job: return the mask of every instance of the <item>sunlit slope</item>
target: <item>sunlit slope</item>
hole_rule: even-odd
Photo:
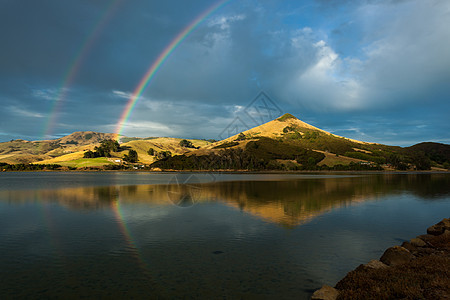
[[[128,154],[129,150],[135,150],[138,154],[139,162],[146,164],[152,163],[157,159],[156,157],[157,153],[168,151],[173,155],[183,154],[191,150],[190,148],[180,147],[181,138],[174,138],[162,137],[160,138],[138,139],[133,139],[130,141],[121,144],[121,151],[111,153],[111,158],[105,161],[105,164],[119,164],[114,161],[116,159],[123,159],[124,155]],[[90,165],[89,161],[93,159],[82,159],[86,150],[93,150],[95,146],[100,144],[96,144],[94,145],[87,145],[83,147],[84,151],[80,151],[72,153],[64,154],[60,156],[38,162],[42,164],[60,164],[66,166],[74,166],[78,167],[83,166],[98,166],[101,161],[97,160],[99,162]],[[190,139],[189,141],[196,147],[202,147],[210,143],[203,140]],[[155,155],[149,155],[148,152],[151,147],[155,151]]]
[[[13,163],[26,163],[45,162],[54,163],[51,161],[63,161],[73,159],[71,157],[53,160],[59,157],[83,151],[92,150],[94,147],[99,145],[102,140],[114,138],[114,134],[103,133],[99,133],[91,131],[82,131],[80,132],[75,132],[67,136],[58,139],[37,141],[13,140],[8,142],[0,143],[0,162]],[[78,153],[74,156],[78,157]]]
[[[89,150],[93,151],[96,146],[99,146],[101,141],[109,139],[114,139],[115,135],[108,133],[101,133],[90,131],[79,131],[58,139],[37,141],[13,140],[9,142],[0,143],[0,162],[12,164],[23,163],[55,164],[68,165],[72,166],[81,164],[86,166],[90,165],[89,160],[82,161],[85,152]],[[148,149],[153,148],[156,152],[169,151],[174,155],[185,153],[193,149],[185,148],[180,146],[181,138],[169,138],[165,137],[153,138],[135,138],[121,137],[121,140],[129,141],[121,144],[123,150],[116,153],[111,153],[113,158],[122,158],[130,149],[137,150],[140,163],[151,163],[157,158],[148,154]],[[210,143],[203,140],[189,139],[195,147],[203,147]],[[93,165],[99,165],[98,162]],[[108,161],[109,164],[114,162]]]
[[[349,165],[350,163],[367,162],[365,158],[352,157],[348,157],[344,154],[357,151],[372,153],[368,150],[377,145],[338,136],[313,126],[298,119],[290,114],[286,114],[276,119],[225,139],[211,144],[199,150],[194,150],[187,154],[201,156],[213,153],[218,154],[221,150],[228,149],[235,149],[239,148],[245,151],[248,144],[261,138],[268,138],[274,141],[281,141],[292,146],[315,151],[323,154],[326,157],[318,165],[327,165],[331,167],[338,164],[345,165]]]
[[[290,114],[284,114],[284,115],[276,119],[242,132],[243,135],[248,139],[263,137],[267,137],[277,139],[295,139],[294,135],[298,133],[297,137],[303,137],[313,132],[321,133],[328,136],[346,140],[360,144],[369,144],[369,143],[341,137],[320,129],[302,121]],[[208,148],[212,148],[225,142],[229,142],[236,141],[241,133],[235,135],[210,145]]]
[[[83,158],[85,152],[83,151],[79,151],[77,152],[71,153],[62,155],[54,158],[48,159],[41,161],[40,161],[36,163],[45,164],[61,164],[59,163],[64,162],[71,161],[81,159]]]
[[[178,155],[186,153],[192,150],[192,148],[181,147],[180,142],[184,139],[176,138],[162,137],[160,138],[145,139],[139,140],[135,140],[121,144],[121,148],[127,149],[131,149],[135,150],[138,154],[139,161],[143,163],[151,163],[156,160],[156,156],[147,154],[151,147],[156,153],[166,151],[170,151],[172,155]],[[204,140],[188,139],[195,147],[204,147],[210,143]],[[124,150],[123,153],[127,153],[127,150]]]

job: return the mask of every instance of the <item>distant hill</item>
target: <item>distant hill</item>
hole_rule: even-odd
[[[102,133],[91,131],[79,131],[58,139],[37,141],[13,140],[8,142],[0,143],[0,163],[17,164],[26,164],[30,163],[41,164],[58,164],[64,166],[77,168],[84,167],[97,167],[107,165],[120,165],[124,156],[130,150],[135,150],[138,154],[139,162],[145,164],[150,164],[158,159],[160,153],[170,153],[170,155],[177,155],[189,152],[192,149],[180,146],[180,142],[184,139],[164,137],[138,138],[120,136],[121,150],[112,154],[112,158],[105,158],[85,159],[84,155],[86,151],[93,151],[99,146],[101,141],[105,140],[114,139],[116,135],[111,133]],[[204,140],[188,139],[195,148],[201,148],[211,143]],[[148,154],[150,149],[154,151],[153,155]]]
[[[443,170],[450,168],[450,145],[427,142],[405,148],[365,142],[338,136],[308,124],[288,113],[283,116],[261,125],[214,143],[203,140],[190,139],[180,144],[183,139],[166,137],[137,138],[121,136],[119,151],[110,153],[110,157],[83,158],[86,151],[94,151],[103,140],[114,139],[114,134],[89,131],[76,132],[58,139],[39,141],[14,140],[0,144],[0,163],[16,164],[20,163],[57,164],[67,167],[74,168],[109,166],[123,166],[125,157],[131,149],[137,152],[139,164],[149,165],[152,169],[171,170],[396,170],[426,170],[430,169]]]
[[[110,139],[114,139],[115,135],[116,134],[106,133],[102,133],[90,131],[83,131],[79,132],[75,132],[71,134],[55,140],[52,140],[62,145],[88,145],[101,142],[103,140]]]
[[[115,134],[105,133],[101,133],[90,131],[84,131],[80,132],[75,132],[67,136],[58,139],[37,141],[13,140],[9,142],[0,143],[0,162],[11,163],[9,164],[26,163],[31,163],[48,160],[68,154],[81,153],[81,157],[84,151],[93,149],[97,145],[103,140],[114,138]]]
[[[406,148],[407,151],[414,152],[421,152],[431,160],[439,164],[443,164],[450,161],[450,145],[440,143],[428,142],[423,142]]]

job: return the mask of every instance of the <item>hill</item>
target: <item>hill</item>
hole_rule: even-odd
[[[163,169],[186,170],[340,170],[373,170],[392,169],[405,170],[409,169],[426,170],[432,167],[439,168],[444,168],[445,159],[437,161],[413,147],[409,149],[359,141],[338,136],[310,125],[289,114],[285,114],[279,118],[212,144],[184,155],[163,159],[154,163],[152,167]],[[441,144],[443,148],[438,153],[444,153],[450,146]]]
[[[115,134],[103,133],[99,133],[91,131],[83,131],[81,132],[75,132],[62,138],[51,140],[34,141],[18,140],[13,140],[9,142],[0,143],[0,162],[13,164],[22,163],[33,163],[43,161],[48,161],[52,159],[66,155],[74,155],[78,158],[84,151],[91,150],[103,140],[113,138]],[[60,159],[56,161],[62,161]]]
[[[246,139],[264,137],[273,138],[294,139],[302,137],[307,138],[310,134],[314,135],[315,133],[327,136],[339,138],[360,144],[370,144],[368,143],[359,141],[341,137],[328,132],[313,126],[300,120],[294,116],[288,113],[287,113],[282,116],[266,123],[230,137],[220,142],[227,142],[239,140],[239,136],[245,135]]]
[[[85,158],[85,153],[99,148],[102,141],[114,139],[114,134],[89,131],[76,132],[58,139],[39,141],[14,140],[0,144],[0,163],[15,164],[26,164],[30,163],[51,165],[56,164],[70,168],[99,167],[113,168],[133,167],[123,161],[132,151],[136,151],[139,166],[146,165],[153,169],[172,170],[384,170],[428,170],[432,168],[440,170],[450,169],[450,145],[427,142],[405,148],[359,141],[335,135],[304,122],[289,113],[274,120],[214,143],[203,140],[162,137],[137,138],[120,136],[120,147],[106,155],[98,153],[90,158]]]
[[[112,152],[110,157],[84,158],[85,151],[95,151],[102,141],[107,140],[114,139],[114,134],[89,131],[83,131],[73,133],[64,137],[52,140],[35,141],[15,140],[8,142],[0,143],[0,163],[15,164],[29,164],[29,163],[50,165],[55,164],[67,167],[76,168],[87,168],[107,166],[122,165],[124,156],[131,150],[137,151],[140,164],[150,164],[157,160],[165,155],[177,155],[184,154],[192,150],[179,144],[184,139],[164,137],[154,138],[143,138],[121,137],[120,140],[124,141],[120,146],[120,150],[116,152]],[[210,144],[210,142],[203,140],[190,139],[191,147],[200,148]],[[153,151],[153,155],[148,154],[150,149]]]
[[[439,164],[443,165],[450,162],[450,146],[445,144],[440,143],[428,142],[424,142],[405,148],[407,152],[421,152],[431,160]]]

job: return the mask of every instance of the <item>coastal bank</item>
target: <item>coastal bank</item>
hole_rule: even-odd
[[[314,292],[311,298],[315,300],[354,299],[450,299],[450,218],[446,218],[427,229],[427,234],[418,236],[407,242],[403,242],[401,246],[394,246],[386,250],[379,260],[373,260],[357,268],[349,273],[333,287],[326,285]]]

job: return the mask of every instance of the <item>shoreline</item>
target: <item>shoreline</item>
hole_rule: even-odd
[[[291,171],[280,171],[276,170],[272,171],[268,170],[255,171],[237,170],[157,170],[135,169],[122,169],[118,170],[96,169],[61,170],[47,170],[44,169],[40,170],[0,170],[0,173],[35,172],[58,172],[62,173],[81,172],[128,172],[151,173],[157,174],[162,173],[202,173],[225,174],[449,174],[450,170],[410,170],[412,171],[404,170],[401,171],[397,170],[376,170],[372,171],[368,170],[360,170],[362,171],[354,170],[313,170]]]
[[[312,294],[311,299],[318,300],[351,299],[450,299],[450,218],[446,218],[427,229],[427,234],[417,236],[408,242],[403,242],[401,246],[394,246],[387,249],[379,260],[372,260],[366,264],[362,264],[350,272],[333,287],[326,285]]]

